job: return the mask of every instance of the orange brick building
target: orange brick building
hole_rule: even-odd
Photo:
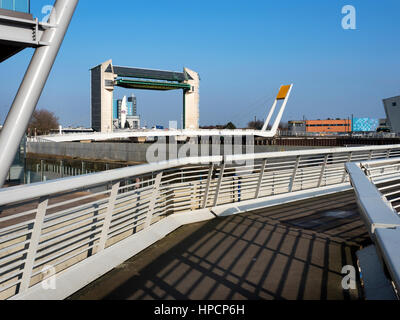
[[[325,133],[346,133],[351,132],[351,120],[343,119],[339,120],[307,120],[306,123],[306,132]]]

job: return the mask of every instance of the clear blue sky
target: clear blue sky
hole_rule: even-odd
[[[263,119],[281,84],[296,84],[283,120],[300,119],[305,115],[309,119],[357,116],[362,117],[385,117],[382,99],[400,94],[400,18],[400,0],[347,0],[225,1],[191,1],[81,0],[38,106],[53,111],[64,125],[90,125],[90,68],[110,58],[117,65],[180,71],[186,66],[200,73],[201,79],[200,113],[201,125],[225,123],[230,120],[239,126],[244,126],[256,116]],[[138,111],[147,125],[161,124],[166,125],[169,120],[181,120],[182,98],[180,91],[164,92],[134,90],[138,100]],[[4,120],[34,50],[28,49],[4,63],[0,64],[0,121]],[[342,30],[342,7],[349,4],[357,9],[357,30]],[[39,18],[44,17],[40,10],[44,5],[52,4],[52,0],[32,0],[32,12]],[[118,97],[131,92],[119,88],[114,95]]]

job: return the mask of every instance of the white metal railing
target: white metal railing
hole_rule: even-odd
[[[346,169],[349,175],[356,194],[357,200],[363,219],[376,246],[383,264],[388,270],[396,292],[400,294],[400,261],[399,257],[400,231],[400,157],[391,159],[370,161],[346,164]]]
[[[345,167],[346,162],[400,157],[400,145],[387,146],[315,150],[244,155],[178,159],[164,162],[119,169],[93,174],[0,190],[0,298],[5,299],[25,292],[31,287],[47,279],[42,270],[50,265],[56,274],[63,272],[91,257],[138,233],[145,232],[147,228],[171,214],[215,207],[221,205],[299,191],[343,184],[349,182]],[[237,163],[251,159],[254,163]]]

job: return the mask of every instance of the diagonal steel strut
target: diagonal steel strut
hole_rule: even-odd
[[[49,22],[55,26],[44,31],[42,41],[49,45],[39,47],[36,49],[26,73],[11,107],[0,135],[0,186],[3,186],[7,177],[8,171],[13,161],[21,140],[25,133],[49,75],[74,13],[79,0],[57,0],[51,13]]]

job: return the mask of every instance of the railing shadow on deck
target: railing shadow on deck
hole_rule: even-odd
[[[368,237],[368,233],[360,219],[357,211],[345,217],[331,218],[323,232],[291,226],[294,219],[285,219],[284,213],[290,211],[295,218],[312,220],[331,210],[341,210],[349,212],[356,207],[353,194],[336,197],[336,204],[332,204],[332,198],[319,202],[320,208],[310,209],[312,203],[307,201],[214,220],[204,223],[183,227],[156,245],[137,256],[75,295],[70,299],[131,299],[184,300],[188,299],[203,300],[237,300],[248,299],[253,300],[266,299],[289,300],[362,299],[362,292],[359,281],[357,290],[349,292],[341,288],[342,275],[341,270],[344,265],[356,265],[355,253]]]

